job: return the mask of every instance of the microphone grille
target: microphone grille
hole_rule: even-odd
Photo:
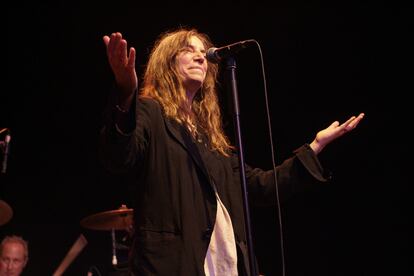
[[[220,60],[220,58],[216,53],[217,48],[216,47],[212,47],[208,49],[206,53],[206,59],[209,61],[214,63],[218,63]]]

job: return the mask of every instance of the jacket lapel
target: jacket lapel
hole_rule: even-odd
[[[192,158],[200,169],[205,175],[210,182],[210,177],[207,171],[202,158],[197,147],[192,138],[190,134],[185,128],[185,127],[179,124],[178,122],[164,118],[167,129],[170,133],[189,153]]]

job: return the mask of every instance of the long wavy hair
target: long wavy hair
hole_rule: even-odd
[[[206,35],[193,28],[179,28],[179,29],[163,33],[156,42],[150,54],[146,68],[143,81],[143,85],[141,89],[141,95],[155,99],[160,103],[166,116],[172,118],[189,129],[194,138],[197,138],[202,130],[210,148],[227,157],[233,148],[223,130],[220,108],[218,103],[217,90],[216,86],[218,71],[218,65],[213,63],[209,63],[205,79],[201,87],[194,97],[191,108],[192,112],[187,109],[188,101],[182,79],[178,70],[177,56],[181,49],[187,47],[190,43],[190,39],[194,36],[200,39],[206,49],[213,46],[210,38]]]

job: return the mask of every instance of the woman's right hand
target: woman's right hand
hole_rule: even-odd
[[[129,108],[135,91],[138,87],[138,80],[135,67],[135,63],[136,53],[133,47],[130,48],[128,53],[127,45],[127,41],[122,38],[122,34],[118,32],[112,34],[109,36],[104,35],[103,40],[106,46],[108,60],[115,77],[116,82],[121,91],[121,94],[119,98],[119,104],[122,109],[128,110]]]

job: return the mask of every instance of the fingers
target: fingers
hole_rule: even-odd
[[[107,49],[107,53],[109,58],[122,58],[126,57],[126,40],[122,39],[122,34],[118,32],[117,33],[113,33],[109,36],[104,35],[103,40]]]
[[[107,55],[112,67],[117,68],[124,67],[135,68],[135,61],[136,53],[135,48],[131,47],[128,54],[128,48],[127,41],[123,38],[121,33],[117,32],[110,35],[111,36],[103,35],[103,40],[106,46],[107,50]]]
[[[122,64],[125,64],[127,60],[127,44],[126,40],[122,39],[120,40],[119,40],[117,45],[116,46],[115,52],[118,59],[119,60],[120,60]]]
[[[347,129],[347,128],[352,122],[353,121],[354,121],[356,117],[354,116],[353,116],[350,118],[345,122],[341,125],[341,128],[346,129]]]
[[[126,49],[125,45],[123,45],[122,40],[122,34],[120,33],[113,33],[112,35],[111,33],[111,38],[108,46],[108,50],[112,57],[123,60],[122,58],[127,54],[123,55],[124,48]],[[127,42],[123,43],[126,44],[126,43]]]
[[[334,121],[328,128],[335,128],[339,126],[339,122],[338,121]]]
[[[111,36],[105,36],[103,37],[105,45],[106,45],[107,51],[108,56],[113,53],[114,46],[116,38],[116,34],[114,33],[112,33]]]
[[[128,67],[133,68],[135,68],[135,64],[136,52],[134,48],[132,46],[130,49],[128,60]]]
[[[364,117],[365,115],[364,113],[360,113],[349,125],[350,127],[355,128]]]
[[[106,34],[103,38],[104,44],[105,42],[106,48],[108,45],[110,40],[109,36],[106,36]]]
[[[344,133],[353,130],[359,123],[363,118],[366,115],[363,113],[361,113],[357,116],[353,116],[350,118],[340,126],[341,130]]]
[[[353,116],[347,121],[346,129],[349,130],[351,130],[355,128],[363,118],[365,115],[364,113],[360,113],[357,117]]]

